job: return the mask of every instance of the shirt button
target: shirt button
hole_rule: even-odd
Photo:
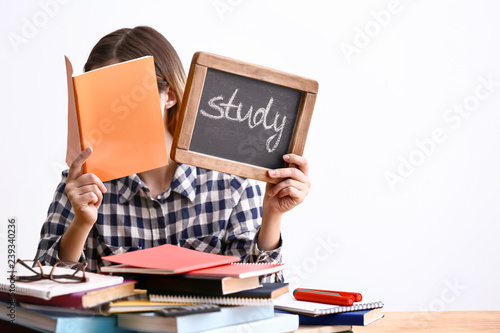
[[[160,203],[156,201],[153,201],[153,207],[156,209],[160,208]]]

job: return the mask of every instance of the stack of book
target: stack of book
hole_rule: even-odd
[[[285,268],[284,264],[243,264],[238,262],[241,258],[200,252],[166,244],[158,247],[102,258],[119,265],[106,266],[102,268],[103,272],[114,274],[123,274],[137,281],[137,287],[147,291],[150,302],[165,304],[190,304],[191,311],[181,307],[172,311],[168,309],[156,312],[128,313],[118,314],[118,326],[140,331],[157,332],[188,332],[211,331],[219,332],[242,330],[253,332],[263,331],[262,326],[269,332],[289,332],[298,328],[298,316],[290,314],[274,315],[274,300],[282,294],[288,292],[288,283],[272,284],[260,283],[260,278],[265,275],[278,273]],[[189,314],[180,316],[179,311],[184,311]],[[207,309],[213,310],[213,312],[204,313]]]
[[[205,253],[170,245],[163,246],[102,258],[116,264],[103,267],[101,274],[87,273],[88,282],[63,284],[47,279],[30,282],[10,281],[7,276],[0,281],[0,297],[8,311],[0,312],[0,331],[21,331],[22,327],[44,332],[233,332],[239,330],[247,332],[289,332],[298,329],[298,316],[294,314],[274,313],[274,301],[281,295],[288,292],[288,283],[265,284],[260,282],[261,276],[280,272],[285,266],[281,264],[240,264],[239,258]]]
[[[0,331],[5,332],[39,331],[46,332],[127,332],[118,328],[114,317],[105,316],[105,305],[114,300],[133,295],[135,288],[135,281],[126,280],[122,277],[90,273],[85,273],[89,281],[80,283],[60,283],[47,279],[43,279],[30,282],[22,282],[16,281],[8,276],[2,277],[0,281],[0,300],[5,311],[0,311]],[[45,272],[50,272],[51,267],[43,267]]]

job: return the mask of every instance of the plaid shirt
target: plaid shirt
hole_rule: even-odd
[[[103,183],[107,189],[99,209],[98,218],[87,238],[80,261],[87,261],[89,271],[99,271],[100,266],[110,264],[100,258],[103,256],[157,246],[167,243],[211,253],[240,256],[243,262],[281,262],[281,247],[272,251],[260,251],[257,246],[257,237],[262,215],[261,190],[255,181],[222,173],[186,165],[179,164],[168,190],[153,198],[150,191],[137,174]],[[74,211],[65,191],[65,182],[69,171],[65,171],[48,211],[48,216],[42,228],[36,258],[45,265],[52,265],[59,259],[58,250],[61,237],[74,217]],[[267,281],[283,280],[281,275],[265,277]]]

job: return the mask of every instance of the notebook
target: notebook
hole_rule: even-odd
[[[17,294],[15,296],[16,301],[34,304],[55,306],[81,309],[93,307],[105,303],[134,294],[135,281],[126,280],[119,284],[88,290],[79,291],[52,297],[48,300],[44,298],[36,297],[27,295]],[[7,293],[0,292],[0,299],[8,301],[9,299]]]
[[[88,282],[76,283],[59,283],[49,279],[45,279],[29,282],[22,282],[16,281],[13,285],[14,289],[12,291],[12,286],[10,282],[9,276],[0,277],[0,292],[9,293],[13,292],[14,295],[25,295],[49,300],[54,297],[79,292],[92,290],[99,288],[117,285],[123,283],[123,277],[119,276],[113,276],[94,273],[89,272],[85,272],[85,276],[88,278]],[[72,274],[74,271],[70,269],[59,267],[55,273],[58,274]],[[52,268],[51,266],[43,266],[43,272],[50,272]],[[21,270],[18,270],[17,274],[21,274]]]
[[[117,314],[118,322],[118,326],[127,329],[151,332],[174,332],[183,333],[198,332],[217,328],[260,320],[274,317],[273,306],[246,307],[241,306],[239,307],[223,307],[217,312],[201,313],[175,317],[164,317],[156,313],[136,313],[138,314],[127,313]]]
[[[203,303],[223,305],[273,305],[276,298],[283,294],[288,292],[288,283],[262,283],[262,287],[243,291],[224,296],[187,295],[180,293],[172,293],[168,294],[164,293],[150,293],[149,297],[152,302],[178,302],[199,303]]]
[[[186,273],[187,276],[201,276],[224,277],[232,277],[245,278],[255,276],[259,276],[271,274],[278,272],[286,268],[285,264],[257,263],[234,263],[225,265],[196,270]]]
[[[361,310],[353,311],[343,312],[325,315],[314,316],[298,313],[299,321],[300,325],[340,325],[363,326],[367,326],[375,321],[384,317],[384,315],[382,312],[382,308],[376,308],[374,309]],[[276,312],[283,313],[290,313],[285,311],[279,310],[275,310]]]
[[[358,302],[351,306],[341,306],[315,302],[299,301],[295,299],[291,293],[289,293],[278,298],[275,303],[275,309],[282,310],[294,313],[301,313],[315,316],[359,310],[382,308],[384,304],[380,301],[372,302]]]
[[[275,313],[272,318],[257,320],[246,323],[228,326],[202,332],[206,333],[276,333],[295,332],[299,327],[299,323],[296,315],[279,313]],[[325,333],[341,332],[340,331],[332,330],[330,326],[327,330],[322,331]],[[350,326],[346,327],[343,328],[350,328]],[[300,331],[302,333],[302,326]],[[346,332],[346,329],[342,330]]]
[[[117,327],[117,318],[113,316],[76,315],[67,313],[54,313],[30,310],[20,307],[16,307],[15,312],[15,320],[13,320],[6,311],[0,311],[0,320],[8,321],[11,326],[9,332],[14,332],[19,330],[16,326],[9,322],[13,321],[15,324],[33,329],[37,331],[44,332],[64,333],[73,332],[98,333],[106,332],[107,333],[133,333],[130,330]],[[0,306],[4,309],[9,305],[0,301]]]
[[[103,182],[160,167],[168,164],[168,159],[162,113],[156,79],[153,57],[148,56],[92,70],[72,78],[73,69],[69,59],[65,56],[68,88],[68,137],[66,161],[69,166],[81,151],[90,146],[93,148],[93,153],[83,166],[84,173],[95,173]]]
[[[115,263],[132,266],[129,270],[119,271],[123,273],[144,273],[149,270],[155,274],[174,274],[183,273],[194,270],[236,262],[242,260],[239,257],[207,253],[170,244],[166,244],[156,247],[102,257],[102,259]],[[101,267],[101,272],[115,272],[113,266]]]
[[[260,288],[260,284],[258,276],[252,276],[244,278],[201,276],[190,276],[175,274],[177,275],[145,275],[137,276],[138,284],[138,288],[145,289],[152,293],[158,293],[167,294],[173,292],[177,294],[192,295],[221,296],[234,293],[249,289]]]

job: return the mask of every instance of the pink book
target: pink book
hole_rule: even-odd
[[[196,270],[190,271],[185,275],[200,277],[230,277],[245,278],[255,276],[260,276],[275,273],[280,271],[285,268],[285,264],[257,263],[233,263],[230,264],[219,266]]]
[[[165,244],[157,247],[134,251],[121,254],[102,257],[102,259],[115,263],[130,266],[133,268],[139,268],[160,271],[164,274],[174,274],[183,273],[194,270],[228,264],[234,262],[240,261],[239,257],[207,253],[177,246],[169,244]],[[101,267],[102,272],[112,272],[106,269],[114,266]]]

